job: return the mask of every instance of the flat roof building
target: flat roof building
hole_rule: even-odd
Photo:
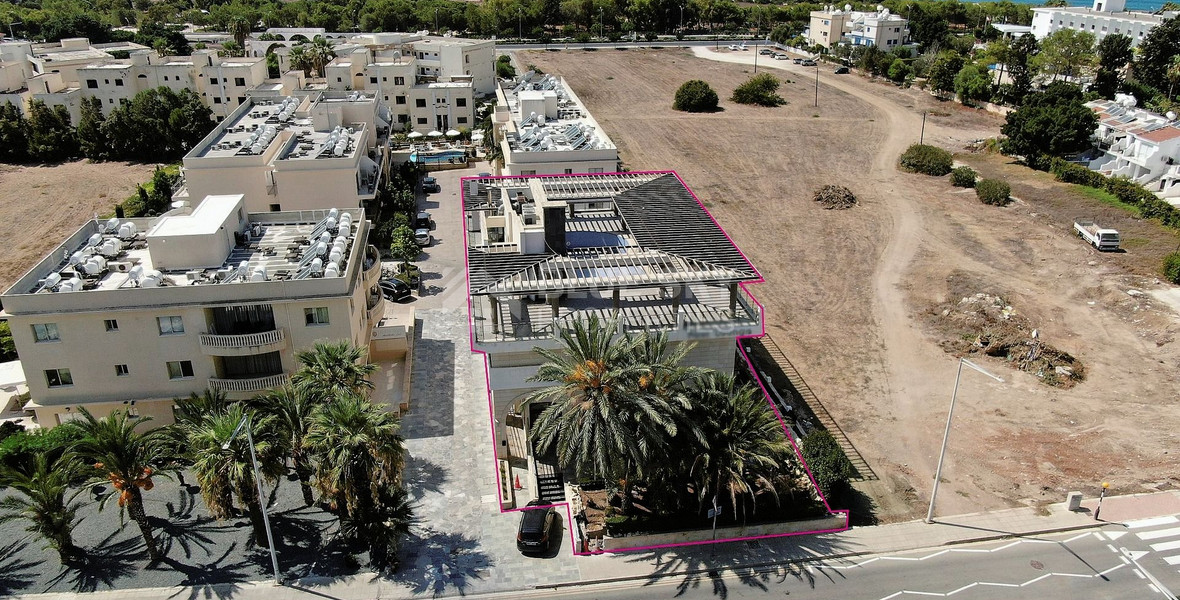
[[[166,423],[172,420],[173,399],[212,388],[239,399],[285,384],[297,365],[295,354],[321,340],[345,340],[366,347],[385,309],[375,286],[381,268],[376,250],[367,244],[369,227],[362,209],[326,210],[248,214],[242,194],[206,197],[195,209],[181,207],[154,219],[93,220],[84,225],[0,295],[32,396],[26,408],[34,411],[41,426],[50,427],[77,417],[81,406],[100,416],[122,407]]]
[[[529,71],[514,82],[502,82],[497,90],[497,102],[494,115],[495,143],[500,145],[503,158],[502,175],[521,175],[607,173],[619,171],[618,149],[563,79],[553,75],[544,75]]]
[[[543,361],[533,348],[559,348],[559,333],[574,322],[596,317],[616,324],[619,334],[666,330],[672,344],[695,343],[685,362],[731,373],[735,363],[735,337],[762,332],[762,308],[741,287],[761,277],[674,172],[593,175],[471,178],[463,180],[463,202],[468,232],[467,263],[473,348],[486,354],[497,440],[526,440],[532,409],[524,403],[527,395],[546,384],[528,381]],[[532,453],[527,444],[511,443],[496,446],[500,457],[526,458]]]
[[[1174,119],[1175,115],[1160,115],[1151,111],[1137,108],[1135,99],[1129,95],[1118,94],[1115,101],[1099,100],[1087,102],[1086,106],[1095,112],[1099,121],[1093,137],[1101,154],[1089,162],[1089,167],[1106,175],[1127,177],[1170,200],[1180,199],[1180,171],[1176,168],[1180,159],[1180,125]]]
[[[1092,33],[1099,42],[1107,35],[1114,34],[1125,35],[1131,39],[1132,47],[1138,47],[1152,29],[1167,20],[1176,17],[1179,13],[1175,11],[1165,11],[1160,14],[1126,11],[1125,0],[1094,0],[1091,7],[1043,7],[1033,8],[1031,31],[1038,41],[1061,29],[1069,29]]]

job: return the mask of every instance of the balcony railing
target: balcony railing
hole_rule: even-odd
[[[284,330],[280,328],[270,331],[256,333],[231,335],[209,334],[200,334],[200,342],[203,347],[209,349],[229,350],[244,349],[268,346],[284,342],[285,338]]]
[[[259,392],[281,387],[287,384],[289,379],[286,373],[261,377],[240,379],[229,379],[209,378],[209,387],[217,391],[230,392]]]

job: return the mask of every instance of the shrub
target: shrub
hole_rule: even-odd
[[[978,199],[985,204],[999,206],[1003,206],[1009,204],[1011,190],[1009,185],[1005,181],[994,179],[981,179],[976,184],[975,188]]]
[[[951,173],[951,184],[956,187],[969,188],[975,187],[977,175],[975,171],[971,168],[966,166],[962,166],[953,169]]]
[[[1175,284],[1180,284],[1180,251],[1173,252],[1165,256],[1163,260],[1163,274],[1168,280]]]
[[[761,73],[752,77],[744,83],[736,88],[730,100],[738,103],[771,107],[781,105],[787,102],[776,93],[780,83],[777,78],[767,73]]]
[[[690,80],[681,85],[675,94],[673,106],[675,110],[690,112],[709,112],[716,111],[718,107],[718,96],[708,83],[702,80]]]
[[[814,430],[801,440],[803,458],[823,496],[830,500],[833,494],[841,493],[848,488],[849,480],[855,472],[854,467],[831,434],[825,430]]]
[[[943,149],[931,145],[913,144],[903,154],[900,159],[900,164],[903,169],[910,172],[927,174],[933,176],[944,176],[951,172],[953,165],[953,161],[951,153]]]

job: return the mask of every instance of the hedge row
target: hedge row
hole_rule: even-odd
[[[1120,202],[1137,207],[1143,217],[1157,220],[1166,227],[1180,230],[1180,210],[1159,198],[1149,190],[1125,177],[1109,177],[1078,164],[1056,157],[1043,156],[1036,159],[1028,159],[1027,164],[1032,168],[1053,173],[1058,181],[1089,186],[1105,190],[1115,196]]]

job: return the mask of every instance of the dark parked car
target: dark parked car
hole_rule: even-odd
[[[839,66],[834,72],[834,74],[848,74],[849,72],[849,68],[845,66]]]
[[[414,229],[433,229],[433,222],[430,212],[422,211],[417,213],[413,226]]]
[[[435,177],[427,176],[422,179],[422,185],[424,193],[436,193],[441,192],[441,187],[438,183]]]
[[[388,301],[399,302],[408,298],[411,296],[411,289],[409,285],[402,281],[395,279],[383,279],[378,281],[378,285],[383,295]]]
[[[517,547],[523,553],[546,553],[550,547],[550,533],[556,519],[556,512],[552,506],[541,508],[527,508],[545,506],[541,500],[532,500],[523,511],[517,535]]]
[[[793,61],[794,64],[801,64],[803,60],[802,58],[794,58]]]

